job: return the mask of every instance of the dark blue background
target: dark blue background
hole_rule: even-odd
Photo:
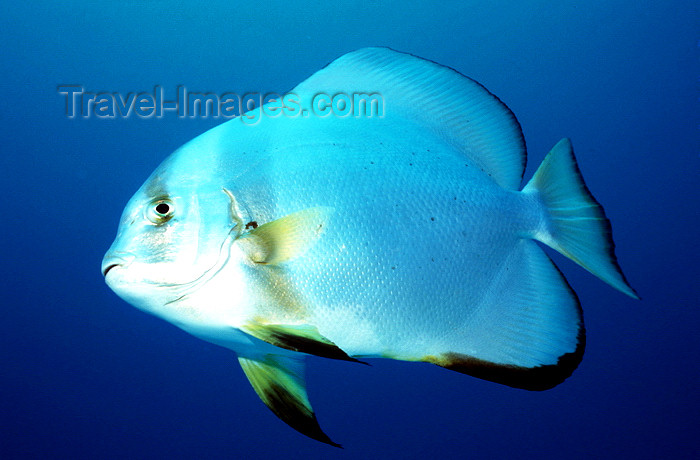
[[[0,456],[6,458],[621,458],[698,457],[699,252],[698,247],[700,150],[698,96],[700,18],[696,1],[659,2],[656,8],[637,1],[547,2],[387,2],[383,7],[359,2],[291,1],[259,2],[130,1],[6,2],[0,7],[1,69],[0,227],[2,300],[0,322]],[[150,91],[157,83],[172,93],[178,83],[205,92],[285,91],[345,51],[381,44],[444,63],[480,81],[509,105],[523,126],[530,152],[528,179],[549,148],[564,135],[572,138],[585,179],[613,222],[618,258],[643,301],[628,299],[562,257],[554,257],[583,301],[589,343],[581,367],[563,385],[543,393],[520,391],[426,365],[374,360],[372,368],[314,358],[309,360],[309,393],[324,429],[347,449],[340,451],[301,436],[276,419],[257,399],[230,352],[205,343],[125,304],[104,285],[99,269],[101,257],[114,237],[119,216],[128,198],[168,153],[221,120],[138,119],[66,119],[58,84],[80,84],[90,91]]]

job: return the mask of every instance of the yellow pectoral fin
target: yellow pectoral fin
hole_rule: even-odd
[[[267,355],[261,360],[239,357],[239,363],[254,389],[260,398],[280,419],[299,432],[309,437],[336,447],[342,447],[333,441],[321,430],[307,395],[304,377],[304,370],[305,364],[302,358],[295,358],[277,355]]]
[[[249,323],[241,328],[247,333],[257,338],[275,346],[285,349],[314,355],[327,358],[363,363],[363,362],[349,356],[344,351],[331,341],[321,335],[318,331],[316,327],[309,325],[292,325]]]
[[[332,212],[332,208],[326,207],[315,207],[293,213],[281,218],[262,225],[256,228],[239,238],[238,243],[244,250],[253,262],[261,264],[279,264],[298,256],[304,253],[316,242],[323,232]]]

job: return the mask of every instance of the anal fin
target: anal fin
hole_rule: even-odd
[[[424,356],[419,360],[433,363],[451,370],[521,389],[540,391],[554,387],[569,377],[581,361],[585,347],[585,329],[582,313],[578,299],[562,274],[540,247],[532,240],[519,240],[501,263],[491,283],[483,287],[482,303],[473,309],[471,318],[459,330],[458,339],[453,342],[452,348],[433,355]]]
[[[311,438],[336,447],[343,447],[334,442],[322,431],[307,396],[304,374],[305,363],[303,358],[296,358],[277,355],[266,355],[262,360],[239,357],[239,363],[255,391],[268,408],[284,422],[301,433]]]

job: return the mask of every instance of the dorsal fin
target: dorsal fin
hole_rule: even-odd
[[[365,48],[341,56],[300,84],[292,91],[305,102],[321,92],[331,95],[339,93],[379,93],[385,102],[385,117],[398,122],[412,121],[424,129],[428,129],[461,152],[472,162],[493,178],[502,187],[513,190],[518,189],[524,172],[526,159],[525,143],[519,123],[507,106],[477,82],[448,67],[408,54],[402,53],[386,48]]]

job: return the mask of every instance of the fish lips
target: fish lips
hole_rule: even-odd
[[[102,274],[106,278],[111,271],[116,268],[119,267],[123,268],[126,267],[132,263],[136,256],[134,254],[122,252],[117,253],[108,253],[104,256],[101,267]]]

